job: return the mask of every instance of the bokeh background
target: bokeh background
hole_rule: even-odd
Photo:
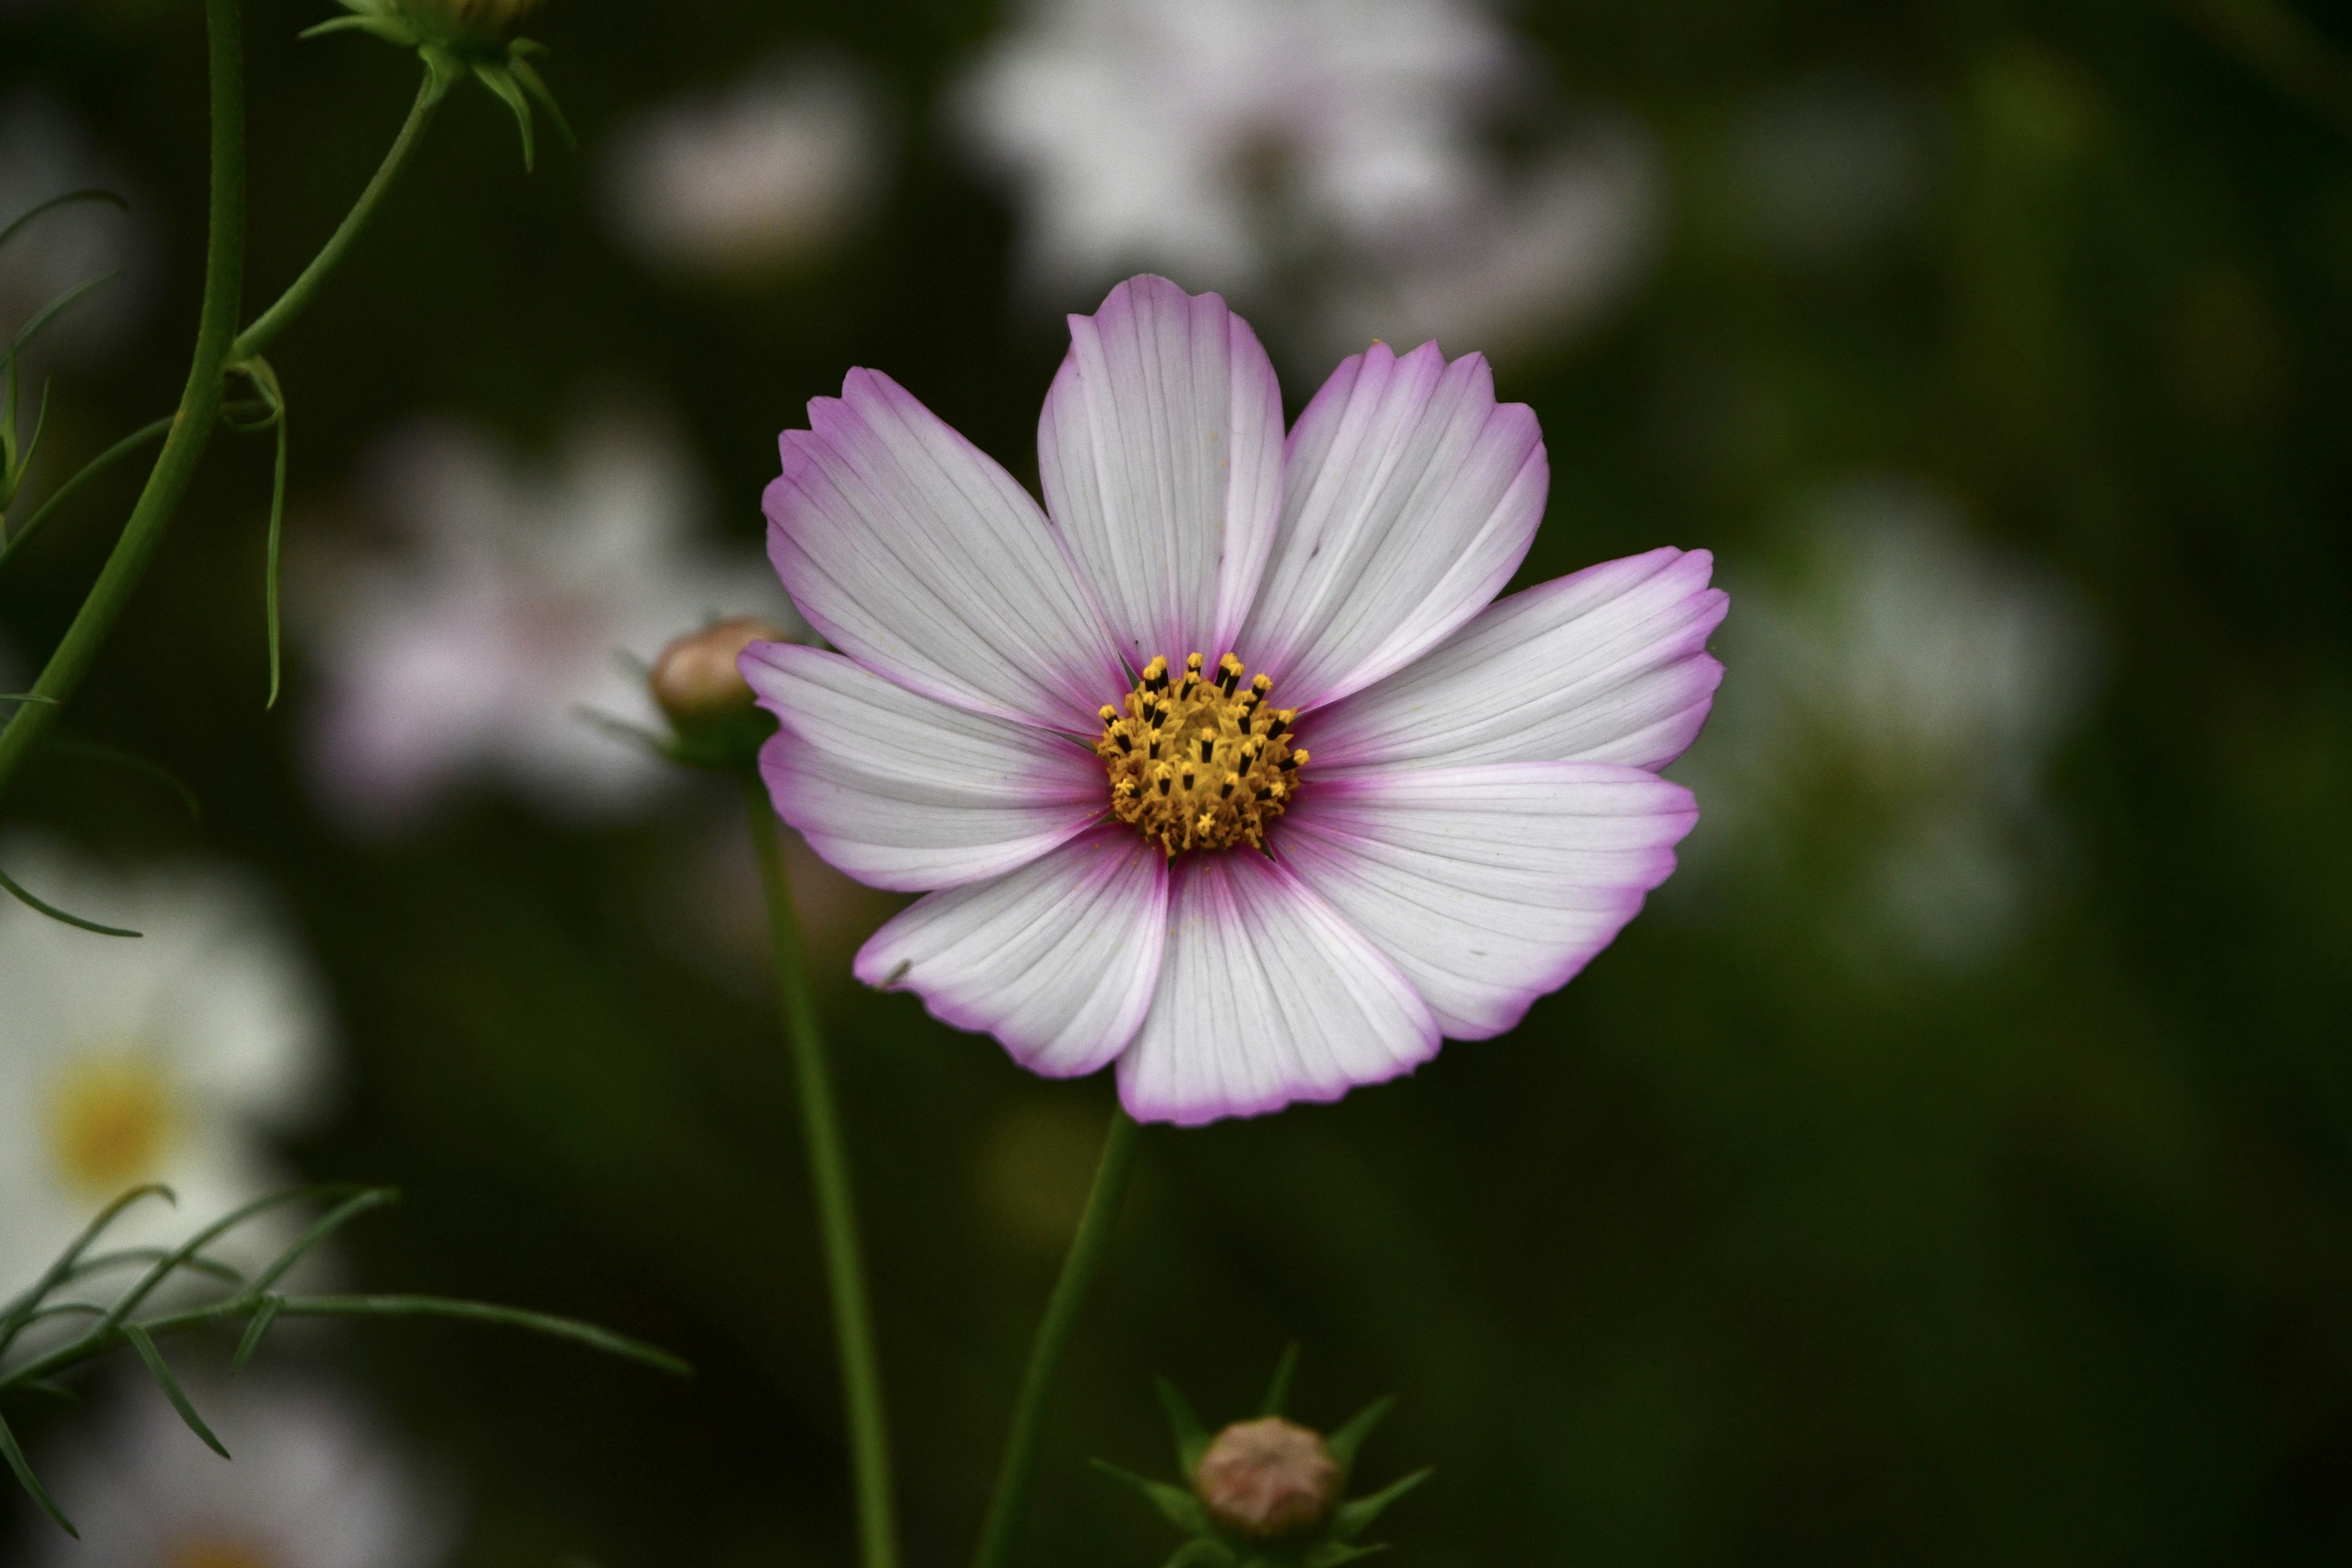
[[[408,1199],[324,1266],[354,1283],[477,1295],[593,1318],[690,1356],[690,1384],[535,1342],[410,1324],[287,1339],[236,1417],[350,1482],[269,1488],[271,1567],[847,1563],[846,1475],[822,1282],[738,802],[660,773],[573,710],[642,707],[625,663],[716,610],[786,614],[758,552],[776,434],[855,363],[884,368],[1033,485],[1034,416],[1076,310],[1131,269],[1225,290],[1272,345],[1293,413],[1340,355],[1372,337],[1482,350],[1544,423],[1554,487],[1525,583],[1662,543],[1712,549],[1732,600],[1715,721],[1680,765],[1704,811],[1679,872],[1614,947],[1516,1031],[1338,1105],[1146,1140],[1138,1188],[1055,1407],[1027,1560],[1147,1564],[1175,1542],[1085,1458],[1166,1470],[1152,1374],[1238,1415],[1288,1339],[1305,1342],[1299,1411],[1327,1425],[1393,1391],[1365,1479],[1441,1467],[1383,1531],[1417,1563],[2345,1563],[2352,1551],[2352,16],[2314,5],[1665,0],[1137,0],[555,3],[533,26],[580,148],[542,131],[529,177],[504,108],[462,90],[331,289],[273,355],[291,406],[288,696],[266,713],[261,584],[269,443],[225,434],[67,731],[167,764],[202,797],[200,821],[147,777],[60,753],[11,793],[0,844],[18,877],[99,918],[190,899],[237,929],[158,986],[164,1018],[257,964],[273,976],[182,1047],[190,1075],[256,1031],[278,1043],[170,1123],[209,1128],[222,1191],[294,1173],[396,1183]],[[968,1552],[1020,1363],[1108,1113],[1108,1083],[1050,1084],[845,976],[846,954],[890,906],[798,858],[853,1141],[915,1563]],[[205,187],[200,7],[155,0],[0,7],[0,216],[76,184],[111,184],[131,210],[63,217],[0,257],[0,328],[92,269],[126,268],[36,361],[57,384],[37,489],[175,400],[194,324]],[[368,175],[414,91],[411,62],[364,37],[295,41],[322,5],[251,0],[251,306],[290,279]],[[72,1510],[118,1544],[68,1551],[12,1496],[0,1561],[175,1564],[171,1500],[226,1496],[149,1388],[121,1387],[110,1412],[10,1411]],[[20,689],[79,601],[138,483],[130,464],[52,522],[0,580],[0,689]],[[83,1018],[102,961],[31,937],[0,923],[0,1011],[26,1063],[141,1026]],[[46,1260],[39,1173],[15,1162],[5,1284]],[[0,1076],[20,1151],[49,1101],[30,1068]]]

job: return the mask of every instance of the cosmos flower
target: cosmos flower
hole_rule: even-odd
[[[2027,926],[2053,826],[2046,775],[2091,687],[2096,655],[2085,611],[2064,584],[1978,542],[1945,500],[1901,481],[1880,479],[1845,485],[1817,499],[1780,572],[1743,587],[1743,613],[1730,640],[1743,697],[1686,770],[1714,806],[1708,833],[1691,850],[1710,879],[1737,868],[1784,912],[1813,911],[1806,927],[1865,971],[1907,963],[1950,971],[1976,965],[2009,946]]]
[[[843,60],[821,56],[772,62],[725,93],[667,104],[641,114],[616,132],[604,160],[607,213],[624,242],[644,260],[667,270],[702,278],[757,273],[802,260],[831,246],[869,209],[883,180],[886,146],[873,89],[864,76]]]
[[[1621,124],[1602,135],[1564,135],[1520,45],[1478,0],[1204,0],[1172,7],[1151,0],[1042,0],[971,69],[953,103],[967,144],[1022,200],[1026,271],[1050,293],[1098,287],[1139,268],[1160,268],[1281,306],[1295,332],[1335,351],[1374,333],[1396,339],[1532,332],[1573,318],[1612,292],[1646,245],[1655,182],[1645,141]],[[1502,156],[1497,132],[1508,123],[1535,154],[1521,167]]]
[[[1117,287],[1096,316],[1072,318],[1073,346],[1046,399],[1038,438],[1045,507],[887,376],[860,369],[782,441],[783,472],[766,493],[772,561],[803,614],[841,652],[763,643],[746,650],[743,672],[784,726],[761,758],[778,810],[831,863],[873,886],[930,892],[873,936],[856,961],[860,979],[914,989],[948,1023],[995,1034],[1023,1065],[1055,1077],[1117,1063],[1123,1101],[1140,1119],[1194,1123],[1323,1099],[1412,1069],[1450,1037],[1498,1036],[1604,947],[1674,865],[1673,847],[1696,818],[1690,794],[1655,775],[1696,733],[1720,673],[1704,643],[1725,611],[1706,554],[1663,548],[1490,602],[1527,553],[1544,506],[1549,467],[1532,411],[1496,402],[1485,361],[1377,345],[1339,365],[1284,441],[1279,388],[1255,335],[1217,299],[1146,276]]]
[[[319,989],[298,952],[253,889],[224,872],[183,868],[130,878],[108,875],[40,840],[16,839],[0,855],[13,879],[64,908],[145,933],[137,940],[96,936],[57,922],[9,899],[0,899],[0,1293],[30,1282],[106,1203],[139,1183],[163,1182],[179,1194],[177,1211],[151,1201],[127,1211],[109,1234],[123,1245],[170,1244],[243,1202],[286,1184],[267,1145],[268,1134],[299,1130],[320,1109],[330,1031]],[[242,1240],[264,1260],[282,1239],[260,1225],[226,1247],[234,1258]]]
[[[310,605],[311,648],[322,686],[309,739],[313,775],[327,806],[353,826],[375,830],[408,825],[460,785],[491,780],[569,816],[606,814],[645,803],[676,773],[583,721],[583,709],[645,724],[656,721],[643,678],[624,658],[649,658],[677,632],[728,611],[789,616],[771,580],[747,551],[740,558],[696,537],[699,500],[687,458],[656,426],[616,416],[582,425],[555,471],[532,470],[471,430],[440,424],[413,426],[379,449],[367,489],[401,548],[394,555],[356,566],[299,601]]]
[[[189,1376],[189,1394],[235,1458],[226,1463],[198,1442],[151,1384],[126,1378],[98,1423],[69,1436],[54,1464],[44,1464],[54,1493],[83,1533],[78,1542],[37,1519],[27,1524],[28,1550],[16,1561],[34,1568],[429,1568],[449,1560],[456,1513],[446,1492],[380,1429],[352,1391],[318,1378],[250,1371],[227,1383]]]

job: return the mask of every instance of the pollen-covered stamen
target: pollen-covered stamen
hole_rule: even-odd
[[[1105,731],[1094,748],[1108,766],[1114,815],[1160,843],[1170,856],[1188,849],[1220,848],[1244,842],[1263,849],[1266,826],[1282,814],[1297,785],[1298,769],[1309,757],[1286,738],[1297,712],[1265,706],[1273,682],[1264,674],[1248,680],[1243,661],[1227,652],[1209,677],[1201,653],[1188,657],[1181,675],[1173,675],[1167,658],[1155,658],[1120,705],[1100,709]]]

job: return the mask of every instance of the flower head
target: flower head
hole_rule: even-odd
[[[1696,813],[1688,792],[1656,776],[1698,731],[1721,671],[1704,646],[1725,610],[1706,554],[1663,548],[1491,602],[1531,544],[1549,477],[1533,413],[1496,400],[1484,360],[1375,346],[1341,364],[1284,439],[1278,387],[1256,337],[1221,300],[1150,276],[1121,284],[1074,335],[1040,422],[1044,506],[885,375],[860,369],[782,441],[783,472],[766,492],[772,561],[805,617],[841,651],[755,643],[742,670],[782,727],[761,758],[778,810],[829,862],[877,887],[929,891],[860,951],[860,978],[914,989],[944,1021],[994,1034],[1034,1071],[1068,1077],[1118,1062],[1122,1099],[1138,1118],[1191,1124],[1338,1096],[1427,1061],[1442,1038],[1498,1036],[1601,950],[1667,873]]]
[[[558,104],[530,59],[544,47],[518,34],[541,8],[542,0],[339,0],[349,15],[312,26],[301,34],[305,38],[334,31],[361,30],[402,47],[414,48],[431,72],[429,90],[436,98],[471,75],[509,108],[517,121],[527,171],[534,160],[533,100],[546,110],[568,142],[573,137]]]
[[[327,1021],[314,980],[252,890],[221,873],[185,871],[112,878],[40,842],[17,840],[5,850],[10,874],[64,905],[144,932],[138,941],[89,937],[8,900],[0,900],[0,1294],[31,1281],[107,1202],[142,1183],[163,1182],[179,1194],[181,1215],[159,1205],[141,1205],[117,1223],[124,1245],[178,1241],[190,1215],[209,1219],[281,1184],[265,1136],[299,1128],[316,1112],[324,1075]],[[282,1237],[262,1237],[257,1246],[265,1258]]]
[[[1320,1435],[1277,1415],[1267,1415],[1226,1426],[1203,1452],[1194,1471],[1194,1487],[1211,1521],[1223,1530],[1253,1541],[1276,1541],[1311,1532],[1328,1521],[1344,1488],[1345,1477]]]

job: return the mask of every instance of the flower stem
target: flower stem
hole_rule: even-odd
[[[444,94],[436,89],[436,77],[428,68],[406,121],[377,170],[341,224],[305,269],[266,311],[236,336],[227,357],[231,363],[262,353],[307,305],[362,231],[417,144]]]
[[[848,1424],[862,1561],[866,1568],[895,1568],[898,1558],[886,1415],[845,1146],[772,805],[758,775],[746,770],[743,780],[755,849],[769,911],[776,977],[793,1068],[827,1272]]]
[[[211,186],[205,270],[197,336],[184,390],[154,467],[103,569],[34,687],[35,694],[49,700],[19,706],[0,734],[0,791],[51,728],[103,645],[149,564],[211,438],[223,395],[223,373],[236,333],[243,273],[246,201],[245,111],[239,0],[206,0],[210,94]]]
[[[1076,1232],[1050,1299],[1016,1400],[1005,1455],[974,1560],[975,1568],[1003,1568],[1009,1561],[1036,1464],[1046,1406],[1081,1308],[1104,1264],[1133,1167],[1141,1130],[1122,1108],[1114,1110],[1096,1177]]]

